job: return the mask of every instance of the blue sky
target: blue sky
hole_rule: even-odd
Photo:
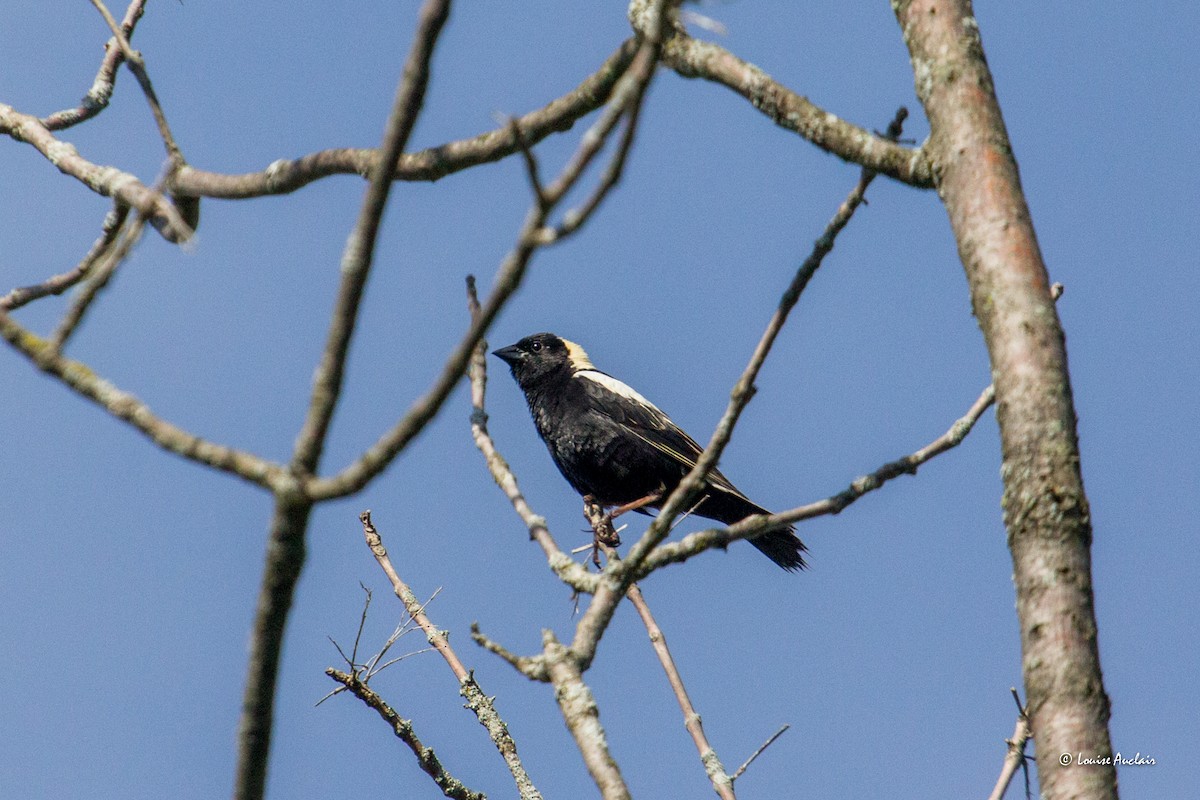
[[[986,49],[1051,277],[1065,284],[1064,319],[1095,538],[1094,577],[1114,747],[1158,762],[1119,774],[1126,797],[1197,796],[1197,595],[1197,234],[1198,14],[1193,6],[1013,2],[977,4]],[[1,692],[0,794],[29,798],[223,796],[232,784],[234,738],[270,503],[263,492],[165,453],[0,348],[5,413],[0,415],[0,652],[8,677]],[[813,569],[788,576],[745,545],[666,570],[643,583],[716,750],[731,770],[784,722],[793,726],[738,782],[740,796],[984,796],[994,782],[1015,717],[1009,687],[1022,683],[1010,563],[1001,522],[998,437],[990,414],[962,446],[834,517],[801,526]],[[524,287],[492,329],[493,347],[548,329],[583,343],[599,368],[625,379],[705,442],[791,273],[857,177],[857,171],[773,125],[727,89],[662,73],[652,88],[625,181],[578,238],[538,254]],[[532,684],[468,642],[471,621],[519,653],[535,652],[542,628],[571,631],[571,602],[486,472],[469,436],[469,398],[460,387],[432,426],[363,495],[318,508],[284,654],[269,791],[274,797],[438,793],[375,715],[345,696],[315,707],[340,659],[327,637],[352,641],[365,584],[376,591],[366,638],[379,644],[402,614],[362,540],[356,513],[370,507],[400,571],[420,595],[442,588],[429,610],[505,715],[532,777],[548,798],[593,795],[546,685]],[[987,361],[944,212],[934,195],[880,180],[792,315],[721,467],[753,499],[776,510],[817,499],[941,434],[989,383]],[[185,251],[148,236],[94,309],[68,351],[172,421],[212,439],[285,460],[302,418],[337,279],[338,260],[365,184],[339,176],[282,197],[203,204],[199,241]],[[377,145],[409,38],[417,3],[289,6],[152,3],[135,36],[187,159],[199,168],[238,173],[327,147]],[[323,468],[340,470],[424,391],[466,324],[463,277],[474,272],[486,289],[531,199],[517,159],[394,191]],[[621,6],[459,3],[437,51],[429,96],[410,149],[472,135],[567,92],[629,34]],[[729,29],[719,42],[825,108],[866,127],[882,128],[900,103],[913,110],[906,134],[926,135],[905,51],[887,4],[740,2],[702,7]],[[589,674],[618,761],[637,796],[709,796],[710,789],[636,615],[621,609]],[[57,172],[28,145],[0,141],[0,292],[73,267],[96,236],[108,203]],[[51,16],[31,3],[6,10],[0,101],[40,116],[74,104],[91,83],[108,33],[94,9],[77,2]],[[421,655],[389,668],[374,684],[461,779],[494,797],[514,796],[510,779],[437,656]],[[548,460],[515,386],[494,359],[489,395],[492,434],[562,544],[584,543],[579,501]],[[62,136],[89,158],[155,180],[163,154],[144,100],[127,71],[107,112]],[[17,313],[38,331],[51,330],[66,301],[50,298]],[[536,147],[547,173],[574,149],[579,130]]]

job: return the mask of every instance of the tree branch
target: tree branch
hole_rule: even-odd
[[[266,558],[250,640],[247,674],[238,732],[238,750],[234,791],[234,800],[261,800],[264,796],[272,733],[274,700],[284,633],[294,594],[306,556],[305,533],[312,505],[303,498],[291,473],[286,473],[290,488],[282,485],[275,487],[275,503],[267,545]]]
[[[125,53],[114,36],[105,44],[105,53],[92,85],[77,107],[56,112],[42,119],[42,124],[50,131],[65,129],[85,121],[97,115],[107,107],[113,92],[118,71],[125,58]],[[133,0],[128,7],[120,28],[127,41],[132,37],[134,29],[144,12],[145,0]]]
[[[72,144],[56,139],[48,128],[37,118],[17,111],[11,106],[0,103],[0,133],[32,145],[62,173],[76,179],[93,191],[135,208],[170,242],[188,241],[193,231],[172,203],[161,193],[151,190],[133,175],[111,167],[102,167],[83,158]]]
[[[540,800],[541,796],[526,772],[504,721],[495,710],[493,699],[482,692],[473,675],[462,663],[449,643],[446,632],[433,625],[416,596],[395,570],[379,535],[372,523],[369,510],[359,514],[367,544],[411,617],[423,630],[434,649],[443,657],[460,684],[460,693],[467,701],[467,707],[474,712],[507,764],[523,800]]]
[[[743,775],[752,763],[781,736],[791,727],[785,724],[774,733],[748,757],[730,777],[734,782]]]
[[[413,752],[421,769],[430,776],[445,796],[457,800],[486,800],[484,793],[471,790],[446,771],[432,749],[424,745],[414,732],[411,720],[403,718],[375,692],[355,675],[329,667],[325,673],[360,699],[363,703],[377,712],[381,718],[391,726],[394,733]]]
[[[236,199],[291,193],[316,180],[339,174],[368,175],[376,163],[379,151],[371,149],[342,148],[319,151],[296,159],[279,159],[260,172],[232,175],[204,171],[188,166],[181,168],[173,180],[172,189],[176,194]],[[577,120],[603,105],[637,52],[637,41],[630,39],[622,43],[600,68],[569,93],[515,120],[521,138],[529,144],[535,144],[553,133],[569,130]],[[499,160],[520,151],[521,143],[509,124],[491,131],[417,152],[400,155],[395,165],[394,179],[406,181],[433,181],[470,167]]]
[[[583,680],[581,666],[573,653],[556,640],[552,631],[546,630],[543,634],[544,654],[551,682],[555,691],[555,700],[583,758],[585,765],[605,800],[631,800],[631,793],[608,746],[605,732],[599,720],[599,709],[591,690]]]
[[[341,261],[341,281],[325,349],[315,376],[309,412],[296,444],[293,467],[302,474],[312,474],[318,465],[328,429],[340,392],[346,359],[362,296],[372,263],[380,222],[392,185],[396,161],[406,144],[420,112],[429,78],[429,67],[436,41],[449,13],[450,0],[428,0],[422,10],[413,44],[406,61],[376,163],[357,223],[346,244]]]
[[[698,751],[701,762],[718,796],[725,800],[736,800],[732,779],[704,733],[701,717],[693,705],[668,646],[665,635],[656,621],[642,592],[636,583],[631,583],[626,593],[626,597],[636,610],[646,629],[649,638],[683,714],[685,727]],[[619,561],[619,555],[613,547],[603,543],[607,530],[611,525],[611,519],[599,504],[584,502],[585,513],[596,537],[597,546],[601,548],[610,562]]]
[[[50,346],[57,352],[61,352],[69,338],[79,326],[91,304],[108,283],[140,238],[144,225],[144,216],[138,215],[135,220],[124,228],[123,235],[119,235],[111,248],[107,250],[79,291],[50,339]]]
[[[171,131],[162,107],[148,75],[143,58],[139,52],[133,50],[122,28],[115,20],[102,0],[90,0],[101,14],[112,31],[115,42],[123,54],[125,62],[135,76],[149,104],[173,169],[184,162],[183,156]]]
[[[714,528],[689,534],[678,541],[661,544],[650,553],[637,573],[637,579],[668,563],[677,563],[715,547],[723,548],[733,541],[750,538],[771,529],[820,516],[837,514],[863,496],[882,487],[888,481],[905,474],[914,474],[920,465],[961,443],[994,400],[994,391],[990,385],[981,394],[965,415],[954,423],[944,434],[912,454],[885,464],[873,472],[856,479],[842,492],[819,501],[774,514],[753,516],[724,528]]]
[[[1012,737],[1006,741],[1007,751],[1000,775],[990,795],[988,800],[1002,800],[1013,777],[1020,767],[1027,764],[1027,757],[1024,751],[1027,743],[1033,736],[1026,709],[1021,706],[1018,697],[1018,717]],[[1014,698],[1017,698],[1016,690],[1012,689]]]
[[[105,216],[100,237],[95,241],[89,251],[76,267],[67,272],[52,276],[39,284],[16,288],[0,299],[0,312],[8,312],[48,295],[58,295],[75,285],[89,274],[96,264],[109,250],[122,228],[130,210],[129,206],[117,201]]]
[[[65,357],[55,351],[50,342],[38,336],[15,321],[6,313],[0,310],[0,335],[37,368],[54,377],[80,395],[93,402],[113,416],[130,424],[162,448],[188,459],[233,475],[265,488],[272,489],[287,475],[282,466],[248,452],[213,443],[192,434],[156,416],[145,403],[100,377],[85,364]]]
[[[924,150],[908,148],[839,118],[774,80],[761,69],[739,58],[715,43],[694,39],[678,28],[664,44],[662,56],[664,64],[684,78],[701,78],[727,87],[743,97],[778,126],[795,133],[829,153],[917,188],[932,188],[934,179]]]

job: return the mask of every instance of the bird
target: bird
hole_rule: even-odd
[[[632,509],[645,514],[647,508],[658,509],[694,465],[704,449],[656,406],[625,383],[596,368],[581,345],[544,331],[492,352],[508,365],[523,394],[538,432],[560,472],[579,494],[619,513]],[[719,470],[712,468],[692,513],[728,525],[752,515],[770,513],[736,488]],[[748,540],[782,569],[792,572],[807,567],[802,554],[808,550],[790,527],[771,530]]]

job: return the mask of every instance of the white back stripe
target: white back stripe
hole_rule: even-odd
[[[599,384],[616,394],[630,400],[637,402],[662,413],[658,408],[630,386],[615,378],[592,368],[589,363],[589,368],[579,369],[575,372],[576,376],[585,378]]]

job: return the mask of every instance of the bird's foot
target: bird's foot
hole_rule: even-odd
[[[620,545],[620,538],[612,522],[612,515],[605,512],[603,506],[590,495],[586,495],[584,499],[584,514],[593,532],[593,539],[591,559],[597,568],[601,567],[599,555],[602,548],[614,548]]]

